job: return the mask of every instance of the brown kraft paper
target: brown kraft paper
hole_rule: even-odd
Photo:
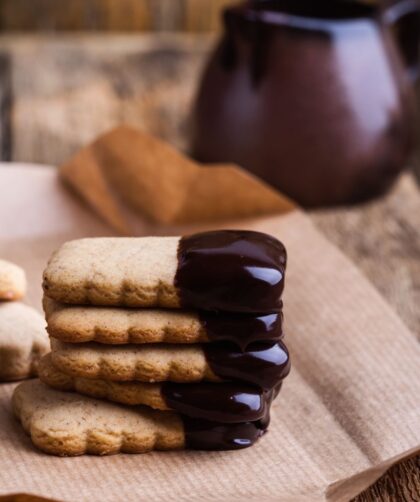
[[[414,336],[357,268],[316,230],[305,214],[276,192],[235,166],[202,167],[197,165],[160,141],[131,129],[121,128],[104,136],[78,154],[60,170],[71,190],[63,186],[55,169],[35,166],[0,166],[0,257],[15,261],[27,270],[30,284],[27,302],[40,309],[42,271],[51,252],[65,240],[82,237],[130,233],[134,235],[176,234],[211,228],[239,228],[260,230],[281,238],[288,250],[289,259],[284,300],[286,341],[291,353],[292,370],[273,406],[269,432],[252,448],[234,452],[208,452],[186,451],[100,457],[56,458],[35,450],[12,415],[9,399],[15,384],[0,384],[0,494],[25,493],[65,501],[165,500],[236,501],[248,500],[297,502],[331,500],[345,502],[371,484],[394,463],[420,450],[420,348]]]

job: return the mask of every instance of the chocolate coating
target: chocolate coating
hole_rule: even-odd
[[[249,344],[258,341],[272,341],[279,340],[282,336],[282,326],[283,316],[281,312],[263,315],[230,314],[230,313],[207,312],[201,311],[199,315],[200,321],[204,328],[210,341],[229,341],[234,343],[244,351]]]
[[[179,291],[182,306],[203,310],[229,312],[256,313],[266,313],[279,312],[282,307],[281,296],[284,286],[284,277],[286,265],[286,251],[282,243],[270,235],[253,231],[231,230],[222,230],[196,234],[181,238],[178,250],[178,266],[175,278],[175,284]]]
[[[212,343],[203,345],[207,359],[213,371],[222,378],[245,381],[252,384],[230,382],[218,383],[179,384],[167,382],[162,385],[162,393],[168,405],[180,413],[183,420],[187,447],[192,449],[215,450],[241,449],[252,445],[264,434],[269,424],[271,403],[279,393],[283,378],[287,376],[290,369],[290,361],[286,346],[280,341],[274,344],[266,343],[254,343],[244,353],[230,343]]]
[[[191,449],[214,450],[225,450],[242,449],[253,445],[266,431],[270,422],[270,406],[271,402],[277,395],[280,390],[281,383],[270,393],[271,397],[266,407],[262,417],[258,420],[232,424],[223,423],[201,419],[192,418],[187,416],[182,416],[184,427],[187,447]]]
[[[178,265],[175,280],[183,307],[200,309],[199,318],[211,343],[202,345],[208,363],[214,373],[227,382],[215,383],[182,384],[165,382],[162,387],[162,394],[168,406],[180,413],[183,420],[187,447],[194,449],[224,450],[245,448],[252,445],[267,430],[271,402],[279,392],[283,378],[289,373],[290,365],[287,348],[280,340],[282,336],[282,295],[287,256],[284,246],[276,239],[261,232],[225,230],[197,234],[180,240],[178,251]]]
[[[269,391],[263,391],[257,387],[245,384],[232,382],[220,383],[213,383],[205,382],[194,384],[188,384],[165,382],[162,386],[162,394],[168,406],[180,413],[190,417],[225,423],[238,423],[263,419],[268,413],[271,402],[280,390],[281,382],[273,389]]]
[[[265,422],[261,421],[240,423],[236,424],[226,424],[187,417],[183,415],[183,419],[186,441],[186,445],[188,449],[211,450],[229,450],[242,449],[253,445],[266,431],[269,419]]]
[[[265,390],[273,389],[282,379],[286,377],[290,370],[290,360],[287,348],[283,342],[279,341],[273,344],[260,342],[249,345],[246,351],[242,351],[232,344],[228,343],[214,343],[202,345],[208,363],[214,373],[222,379],[240,381],[255,385]]]

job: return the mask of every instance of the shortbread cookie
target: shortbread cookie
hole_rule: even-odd
[[[231,344],[222,343],[181,345],[159,344],[129,345],[105,345],[92,342],[77,344],[65,343],[52,338],[51,343],[52,351],[51,356],[54,366],[72,376],[119,381],[128,381],[159,382],[163,381],[186,382],[236,380],[256,385],[270,391],[288,374],[290,367],[289,355],[285,345],[280,341],[274,344],[254,344],[249,350],[243,351]]]
[[[20,267],[10,262],[0,259],[0,300],[4,301],[19,300],[26,294],[26,278],[24,270]]]
[[[200,345],[177,345],[159,344],[127,345],[115,346],[99,344],[92,342],[80,344],[70,344],[51,338],[52,358],[53,364],[69,375],[103,379],[115,381],[130,381],[135,380],[147,382],[155,382],[168,380],[178,382],[188,382],[205,380],[214,381],[219,380],[208,365],[203,351]]]
[[[33,308],[18,302],[9,302],[5,303],[0,303],[0,381],[10,381],[22,379],[36,375],[38,363],[40,358],[49,351],[49,342],[47,334],[45,330],[45,322],[40,314]]]
[[[52,256],[44,273],[43,286],[45,294],[51,298],[63,303],[137,307],[149,307],[158,306],[170,308],[180,307],[180,300],[174,282],[177,265],[177,252],[179,237],[148,237],[146,238],[91,238],[67,242]]]
[[[239,383],[211,383],[207,382],[193,383],[176,383],[170,382],[154,383],[132,382],[116,382],[104,380],[70,376],[54,366],[51,359],[51,353],[41,359],[39,367],[39,377],[42,382],[58,390],[67,391],[76,391],[82,394],[128,405],[146,405],[155,409],[176,411],[194,417],[229,423],[236,423],[248,421],[255,421],[264,417],[267,412],[272,400],[277,394],[280,389],[281,384],[272,391],[265,392],[255,386]]]
[[[116,308],[112,307],[77,306],[60,304],[44,296],[43,303],[47,321],[47,330],[50,335],[64,342],[77,343],[92,341],[108,344],[178,343],[196,343],[214,341],[232,341],[244,348],[254,341],[279,340],[282,335],[282,313],[277,313],[262,315],[228,314],[174,310]]]
[[[35,446],[49,454],[68,456],[87,454],[105,455],[122,452],[129,453],[142,453],[154,450],[170,450],[184,448],[217,450],[228,449],[239,449],[250,446],[264,434],[269,421],[268,415],[262,420],[233,424],[226,424],[183,416],[173,412],[153,410],[144,406],[130,407],[114,404],[75,394],[62,392],[51,389],[38,380],[19,384],[13,395],[13,408],[24,429],[30,436]]]
[[[30,436],[35,446],[49,454],[68,456],[86,454],[104,455],[122,452],[129,453],[141,453],[153,450],[166,450],[183,448],[186,444],[182,421],[176,413],[158,411],[145,407],[130,408],[70,393],[60,392],[49,388],[38,380],[21,383],[15,390],[13,397],[13,406],[15,414],[21,422],[24,429]]]
[[[198,234],[188,237],[105,238],[87,239],[68,242],[53,254],[44,273],[43,285],[46,296],[62,303],[136,307],[193,308],[212,311],[253,313],[266,313],[282,311],[281,295],[283,290],[286,261],[285,247],[275,238],[260,232],[224,230]]]
[[[121,382],[73,376],[67,374],[53,365],[51,354],[47,354],[41,360],[39,366],[39,377],[41,381],[57,390],[66,391],[76,391],[82,394],[97,398],[104,399],[128,405],[146,405],[155,409],[164,410],[169,410],[170,408],[166,403],[161,393],[161,383],[129,382]]]
[[[76,343],[92,341],[108,344],[124,344],[131,343],[136,344],[165,342],[170,343],[195,343],[208,341],[205,330],[196,313],[177,310],[161,310],[84,306],[71,306],[58,303],[44,296],[43,304],[47,322],[47,330],[50,335],[65,342]]]

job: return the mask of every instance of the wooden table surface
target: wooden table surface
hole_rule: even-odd
[[[188,115],[203,62],[213,42],[209,36],[185,35],[107,35],[43,37],[13,35],[0,37],[0,157],[5,160],[60,164],[81,146],[102,132],[122,123],[129,123],[147,130],[186,150],[188,142]],[[347,254],[366,274],[414,332],[420,333],[420,193],[413,174],[406,173],[400,180],[389,195],[380,200],[359,207],[311,212],[310,216],[323,232]],[[358,497],[356,501],[420,501],[420,455],[395,466],[371,487]]]

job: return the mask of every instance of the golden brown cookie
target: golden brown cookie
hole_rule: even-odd
[[[70,376],[55,367],[52,362],[51,358],[51,354],[46,354],[41,360],[39,366],[39,377],[41,381],[57,390],[66,391],[75,391],[95,398],[104,399],[128,405],[146,405],[155,409],[170,410],[161,394],[161,383],[127,382],[116,382],[104,380]]]
[[[287,255],[284,245],[272,236],[258,232],[234,230],[221,230],[181,237],[94,238],[68,242],[53,254],[44,273],[43,287],[45,295],[61,303],[74,304],[91,304],[101,306],[152,308],[172,308],[189,307],[214,312],[224,312],[254,314],[268,314],[282,311],[283,306],[281,296],[283,292]]]
[[[167,380],[177,382],[194,382],[203,380],[214,381],[220,380],[213,372],[207,363],[204,352],[201,346],[197,344],[185,345],[155,344],[133,345],[105,345],[92,342],[80,344],[70,344],[51,338],[52,358],[53,364],[69,375],[115,381],[129,381],[136,380],[146,382],[157,382]]]
[[[48,325],[47,330],[51,336],[65,342],[79,343],[92,341],[107,344],[119,344],[170,343],[185,344],[221,341],[233,341],[237,346],[245,347],[254,342],[279,340],[282,336],[282,313],[262,315],[247,315],[162,309],[130,309],[126,308],[70,305],[62,304],[44,296],[43,302]]]
[[[65,342],[76,343],[92,341],[108,344],[124,344],[131,343],[135,344],[152,343],[195,343],[208,341],[208,337],[196,313],[191,312],[151,309],[137,309],[85,306],[71,306],[58,303],[45,296],[43,302],[47,323],[47,331],[53,337]]]
[[[88,304],[112,306],[180,308],[180,301],[178,292],[174,285],[175,276],[177,268],[177,251],[180,237],[145,237],[143,238],[90,238],[67,242],[51,257],[43,276],[43,287],[46,295],[59,302],[75,304]]]
[[[57,391],[48,387],[37,379],[20,384],[15,390],[13,396],[13,408],[25,431],[29,434],[34,445],[47,453],[62,456],[70,456],[86,454],[104,455],[122,452],[129,453],[142,453],[153,450],[166,450],[184,448],[185,438],[183,423],[176,413],[153,410],[146,407],[138,407],[132,408],[97,400],[76,394]]]
[[[45,322],[41,315],[33,308],[21,303],[15,302],[9,302],[5,303],[0,303],[0,381],[11,381],[18,380],[36,375],[38,363],[40,358],[49,351],[49,340],[45,328]]]
[[[39,367],[39,377],[42,382],[57,390],[71,392],[75,391],[91,397],[103,399],[128,405],[145,405],[155,409],[170,410],[193,417],[215,422],[228,423],[238,423],[263,419],[267,413],[272,400],[276,397],[280,387],[266,393],[257,387],[237,382],[209,382],[187,383],[162,382],[156,383],[132,382],[115,382],[104,380],[70,376],[54,366],[51,360],[51,353],[41,359]]]
[[[26,278],[24,270],[20,267],[8,261],[2,260],[0,258],[0,301],[10,301],[19,300],[26,294]]]

